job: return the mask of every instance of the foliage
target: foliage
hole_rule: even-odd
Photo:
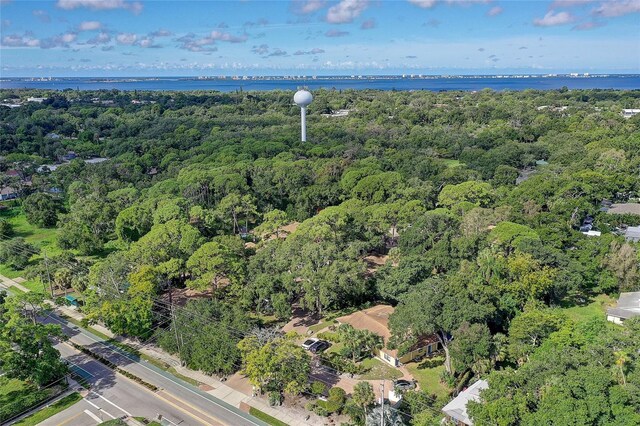
[[[41,227],[51,227],[56,225],[58,212],[60,211],[60,203],[52,195],[44,193],[37,192],[25,198],[22,204],[27,220],[32,224]]]
[[[308,384],[308,375],[310,371],[310,357],[307,352],[288,338],[281,337],[270,340],[263,344],[254,336],[248,336],[237,344],[242,354],[244,366],[242,371],[253,385],[261,392],[271,392],[286,393],[290,395],[297,395],[306,389]]]
[[[4,299],[0,309],[2,317],[0,324],[0,366],[9,378],[16,378],[32,382],[41,387],[57,381],[67,373],[67,366],[60,360],[60,354],[49,339],[53,337],[62,339],[63,335],[60,326],[52,324],[41,324],[36,320],[38,315],[45,312],[48,308],[41,294],[31,292]]]
[[[37,248],[34,246],[28,243],[21,237],[17,237],[0,243],[0,262],[10,265],[17,269],[24,269],[28,264],[30,258],[37,253]]]

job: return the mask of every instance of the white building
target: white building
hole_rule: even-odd
[[[630,118],[640,113],[640,109],[623,109],[622,112],[622,116],[625,118]]]
[[[479,380],[462,392],[454,399],[447,404],[442,410],[448,419],[458,426],[472,426],[473,422],[469,417],[467,411],[467,405],[469,401],[480,401],[480,392],[489,387],[488,382],[484,380]]]

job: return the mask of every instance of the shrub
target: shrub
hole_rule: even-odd
[[[313,411],[317,414],[326,416],[333,413],[340,413],[345,404],[346,398],[346,393],[343,388],[335,387],[329,390],[329,398],[325,401],[319,399],[316,403],[316,409]],[[317,411],[320,411],[327,414],[321,414]]]
[[[337,332],[323,331],[325,332],[318,333],[317,336],[318,338],[329,341],[335,343],[339,343],[341,340],[339,335]]]
[[[420,363],[418,367],[419,369],[434,368],[444,364],[444,358],[440,357],[436,357],[434,358],[429,358]]]
[[[268,395],[268,401],[270,406],[280,406],[282,403],[282,396],[280,392],[275,391],[271,391]]]
[[[315,395],[323,395],[326,391],[326,385],[323,383],[319,381],[314,381],[311,385],[311,393]]]

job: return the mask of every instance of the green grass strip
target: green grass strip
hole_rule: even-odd
[[[261,411],[254,407],[250,407],[249,413],[255,417],[273,426],[289,426],[288,424],[283,422],[278,419],[271,416]]]
[[[63,411],[76,403],[82,399],[82,397],[79,393],[75,392],[50,405],[14,424],[17,426],[34,426],[53,416],[58,413]]]

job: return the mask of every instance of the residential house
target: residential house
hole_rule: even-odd
[[[18,193],[16,189],[12,187],[7,186],[0,189],[0,201],[3,201],[10,200],[18,198]]]
[[[610,214],[627,214],[640,215],[640,203],[621,203],[617,204],[613,204],[609,207],[608,212]]]
[[[69,151],[68,153],[62,156],[62,160],[66,162],[70,161],[78,157],[76,153],[73,151]]]
[[[489,387],[488,382],[484,380],[479,380],[460,393],[442,409],[448,421],[452,422],[457,426],[472,426],[473,422],[469,417],[467,411],[467,404],[471,401],[480,401],[480,392]]]
[[[349,324],[356,329],[370,331],[382,337],[384,342],[384,347],[376,351],[375,355],[382,360],[395,367],[399,366],[402,363],[407,363],[421,356],[428,356],[439,351],[441,347],[440,343],[435,335],[425,336],[420,339],[411,349],[407,354],[400,355],[397,349],[389,349],[388,345],[391,335],[388,325],[389,316],[393,313],[394,307],[387,305],[376,305],[376,306],[353,313],[336,319],[340,324]]]
[[[635,226],[637,227],[627,227],[624,234],[626,241],[633,242],[640,242],[640,226]]]
[[[622,116],[625,118],[630,118],[636,115],[636,114],[640,114],[640,109],[623,109],[622,112]]]
[[[617,306],[612,308],[607,309],[607,320],[617,324],[622,324],[625,320],[636,316],[640,316],[640,292],[628,292],[626,293],[621,293],[617,303]]]

